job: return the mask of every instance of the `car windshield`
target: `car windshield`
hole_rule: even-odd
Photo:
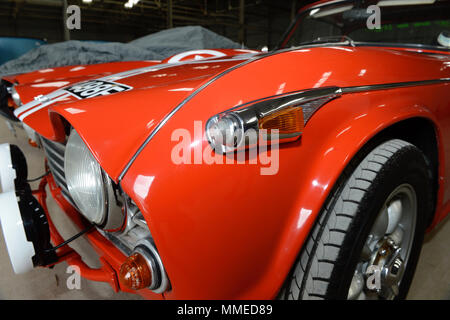
[[[296,20],[291,26],[280,45],[281,48],[297,46],[314,43],[345,41],[369,43],[383,45],[437,47],[445,49],[450,49],[450,0],[392,0],[362,1],[334,1],[329,4],[314,6],[309,9],[298,14]]]

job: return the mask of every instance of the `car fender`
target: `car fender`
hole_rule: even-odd
[[[301,140],[279,146],[279,171],[273,176],[260,176],[261,165],[239,164],[230,165],[178,164],[171,163],[171,150],[176,142],[170,141],[170,132],[177,128],[177,123],[168,123],[142,152],[121,182],[122,188],[137,203],[145,217],[172,284],[172,290],[164,295],[170,299],[217,298],[246,299],[267,299],[276,297],[326,199],[341,173],[361,147],[379,132],[400,121],[418,117],[427,119],[435,124],[437,135],[441,135],[439,122],[435,117],[435,109],[446,105],[435,97],[443,95],[448,87],[444,84],[433,86],[434,91],[428,86],[346,94],[330,102],[315,113],[305,128]],[[193,147],[196,143],[207,149],[208,144],[204,137],[196,136],[192,142]],[[443,144],[439,141],[441,157]],[[443,166],[439,172],[443,174]]]

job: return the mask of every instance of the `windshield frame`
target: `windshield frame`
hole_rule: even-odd
[[[286,46],[297,29],[299,28],[298,25],[305,16],[315,9],[342,4],[342,5],[355,3],[355,0],[333,0],[325,2],[320,1],[306,5],[299,10],[295,18],[282,36],[277,46],[272,50],[275,51],[283,49],[288,49]],[[367,46],[388,47],[419,49],[441,51],[446,53],[450,52],[450,48],[440,46],[410,43],[386,42],[354,41],[350,39],[351,44],[352,46],[361,45]],[[367,5],[376,4],[380,1],[378,0],[367,0]],[[307,43],[303,43],[293,46],[293,48],[311,44],[315,42],[309,42]],[[336,42],[322,42],[323,45],[330,43],[338,44]],[[343,37],[347,37],[344,34]]]

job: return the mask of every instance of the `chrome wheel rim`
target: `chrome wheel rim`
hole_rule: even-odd
[[[352,279],[348,293],[347,298],[352,300],[363,299],[394,299],[399,293],[399,289],[411,252],[415,232],[417,212],[417,199],[416,194],[412,186],[408,184],[402,184],[395,189],[387,198],[378,214],[365,242]]]

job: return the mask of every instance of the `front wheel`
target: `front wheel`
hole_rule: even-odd
[[[426,219],[433,207],[432,200],[431,172],[424,155],[417,147],[404,141],[396,139],[383,143],[369,152],[360,163],[346,170],[329,198],[301,252],[287,283],[284,298],[291,299],[400,299],[405,298],[412,280],[419,256],[423,240]]]

